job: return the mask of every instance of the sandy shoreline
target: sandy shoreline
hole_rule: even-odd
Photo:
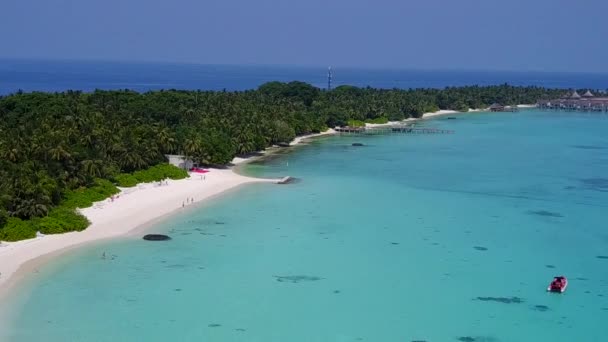
[[[475,112],[479,112],[486,111],[486,109],[470,109],[466,112],[462,112],[453,110],[440,110],[435,112],[423,113],[422,117],[418,118],[410,118],[400,121],[390,121],[384,124],[374,124],[366,123],[365,127],[378,127],[395,125],[400,124],[422,120],[430,119],[436,117],[448,115],[457,115],[470,113]]]
[[[118,199],[111,201],[107,199],[81,211],[91,222],[90,226],[82,232],[74,232],[57,235],[50,235],[12,243],[4,242],[0,246],[0,299],[9,293],[9,289],[21,278],[52,257],[60,254],[67,250],[97,241],[124,236],[161,218],[179,211],[188,206],[187,199],[193,198],[193,204],[207,200],[226,191],[245,184],[260,182],[276,182],[277,180],[251,178],[238,174],[231,169],[213,169],[205,175],[192,174],[190,178],[182,180],[169,180],[167,185],[160,186],[150,183],[123,190]],[[337,133],[333,128],[324,132],[297,137],[291,142],[290,146],[298,145],[308,139]],[[232,164],[237,165],[249,162],[273,152],[271,148],[250,157],[235,157]],[[427,119],[443,115],[467,113],[448,110],[441,110],[433,113],[425,113],[421,119]],[[399,122],[390,122],[386,124],[368,124],[368,127],[381,126],[421,120],[412,118]]]
[[[255,153],[250,156],[238,156],[234,158],[231,164],[236,165],[241,165],[264,157],[282,149],[282,148],[274,146],[267,148],[263,151]],[[331,128],[323,132],[309,134],[296,137],[289,145],[291,147],[301,144],[305,142],[309,139],[323,136],[332,135],[337,132]]]
[[[278,179],[259,179],[241,175],[230,169],[211,169],[209,173],[202,175],[194,173],[189,178],[181,180],[169,180],[167,185],[159,186],[153,183],[143,184],[122,191],[114,202],[109,199],[96,203],[91,207],[79,211],[90,220],[91,224],[85,231],[46,236],[15,242],[3,242],[0,246],[0,300],[9,293],[11,288],[22,278],[53,257],[61,254],[66,251],[86,244],[128,235],[133,232],[137,231],[162,218],[188,208],[193,204],[200,203],[227,191],[245,184],[256,183],[276,183]],[[333,129],[324,132],[296,137],[290,146],[298,145],[307,139],[335,133]],[[235,157],[232,162],[234,166],[255,160],[266,153],[273,153],[271,148],[249,158]],[[186,203],[188,199],[193,199],[193,203]]]
[[[236,174],[230,169],[213,169],[205,175],[194,174],[190,177],[182,180],[169,180],[167,184],[160,186],[153,183],[141,184],[136,187],[123,190],[114,202],[107,199],[81,211],[92,223],[85,231],[46,236],[10,243],[4,242],[0,248],[0,296],[12,286],[13,282],[32,269],[28,267],[21,267],[33,261],[50,254],[56,255],[61,251],[92,242],[126,235],[137,228],[163,216],[179,211],[191,205],[208,199],[225,191],[245,184],[259,182],[276,182],[277,180],[256,179]],[[193,199],[193,203],[186,203],[189,199]]]

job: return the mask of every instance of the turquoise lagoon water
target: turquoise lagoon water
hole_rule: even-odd
[[[228,193],[214,202],[173,215],[149,230],[171,234],[173,241],[150,243],[136,237],[92,245],[61,256],[28,277],[9,304],[15,317],[0,334],[10,341],[418,341],[607,341],[608,333],[603,323],[608,322],[608,233],[605,222],[608,198],[608,116],[533,111],[516,113],[477,114],[427,121],[423,125],[456,130],[454,135],[405,135],[323,138],[297,150],[248,167],[247,172],[266,177],[293,175],[302,181],[291,185],[250,185]],[[553,276],[563,274],[570,278],[569,290],[561,296],[544,291]],[[363,142],[366,146],[353,148],[352,142]],[[103,252],[112,257],[104,260],[100,257]]]

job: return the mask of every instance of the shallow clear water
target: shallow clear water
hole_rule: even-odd
[[[481,341],[606,341],[608,333],[603,324],[608,320],[608,233],[604,221],[608,198],[608,116],[597,114],[529,112],[473,115],[429,121],[421,125],[454,129],[454,135],[337,136],[320,139],[291,153],[248,167],[248,172],[262,176],[292,175],[303,181],[292,185],[251,185],[229,193],[212,203],[178,214],[156,225],[150,231],[167,232],[174,238],[169,242],[152,243],[135,238],[101,243],[71,252],[46,265],[27,279],[10,304],[17,318],[0,335],[11,341],[291,341],[456,341],[468,337]],[[545,293],[550,278],[561,273],[570,278],[569,290],[561,295]],[[366,146],[353,148],[352,142],[363,142]],[[115,259],[100,259],[103,252]]]

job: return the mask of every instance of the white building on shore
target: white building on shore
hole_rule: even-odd
[[[191,160],[186,159],[183,155],[166,155],[164,156],[168,159],[168,163],[183,169],[189,170],[195,166],[194,162]]]

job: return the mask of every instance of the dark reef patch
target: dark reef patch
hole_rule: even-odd
[[[542,305],[535,305],[531,308],[536,311],[545,312],[550,310],[548,306]]]
[[[561,214],[556,212],[552,212],[544,210],[539,210],[533,211],[531,210],[527,212],[528,214],[533,215],[548,217],[553,217],[560,218],[565,217]]]
[[[494,342],[498,341],[496,338],[487,336],[477,336],[473,337],[469,336],[464,336],[457,338],[458,341],[465,342]]]
[[[324,278],[319,277],[315,276],[299,275],[294,275],[296,276],[273,276],[278,280],[276,281],[281,282],[298,283],[308,281],[316,281],[324,279]]]
[[[473,247],[475,250],[482,251],[487,251],[488,249],[488,248],[481,246],[475,246]]]
[[[204,226],[218,225],[222,225],[227,224],[224,222],[214,218],[202,218],[204,219],[194,220],[187,223],[191,223]],[[197,227],[199,228],[195,230],[200,230],[201,228],[202,227]]]
[[[606,149],[606,147],[593,145],[572,145],[573,148],[589,150],[601,150]]]
[[[475,299],[482,301],[490,301],[502,303],[507,304],[515,303],[517,304],[522,303],[525,301],[521,298],[517,297],[513,296],[514,297],[478,297]]]
[[[587,178],[585,179],[580,179],[580,181],[586,189],[604,192],[608,192],[608,178]]]
[[[601,259],[608,259],[608,256],[600,255],[598,256],[596,256],[596,258]]]
[[[148,234],[144,236],[143,235],[143,239],[149,241],[164,241],[171,240],[171,237],[161,234]]]

